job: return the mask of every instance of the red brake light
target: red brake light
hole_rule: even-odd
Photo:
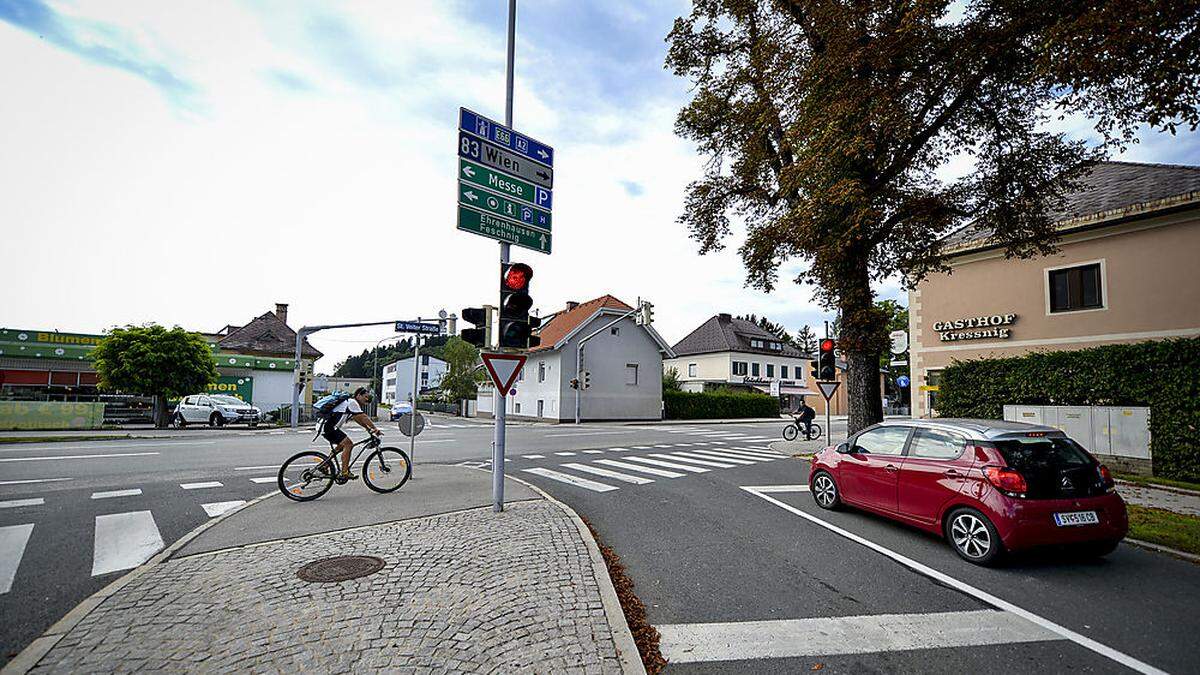
[[[991,484],[1001,490],[1009,493],[1022,494],[1027,492],[1028,488],[1027,484],[1023,476],[1019,472],[1006,467],[988,466],[983,468],[986,478]]]
[[[1105,489],[1111,489],[1115,487],[1115,482],[1110,471],[1106,466],[1102,464],[1098,466],[1098,471]]]

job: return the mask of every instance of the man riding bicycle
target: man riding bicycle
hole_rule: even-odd
[[[815,417],[816,413],[815,409],[808,405],[802,397],[799,406],[793,414],[797,427],[803,425],[805,438],[810,440],[812,429],[812,423]]]
[[[371,402],[372,394],[366,387],[359,387],[353,395],[335,406],[329,413],[322,425],[322,434],[336,449],[341,451],[342,467],[339,479],[352,480],[359,478],[350,472],[350,454],[354,444],[340,428],[347,419],[351,419],[374,435],[382,435],[382,431],[378,429],[368,415],[362,411]]]

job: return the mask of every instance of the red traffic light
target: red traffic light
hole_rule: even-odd
[[[834,350],[835,346],[835,341],[832,339],[823,339],[820,344],[820,351],[825,352],[830,352]]]
[[[504,273],[503,283],[506,288],[512,291],[520,291],[526,289],[533,274],[531,267],[522,263],[516,263],[508,266]]]

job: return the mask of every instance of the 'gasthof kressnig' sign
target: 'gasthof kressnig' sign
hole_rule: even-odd
[[[1011,330],[1005,326],[1012,326],[1018,315],[1011,313],[1007,314],[988,315],[969,318],[935,322],[932,328],[938,332],[940,341],[950,341],[969,340],[993,338],[998,339],[1009,339]]]

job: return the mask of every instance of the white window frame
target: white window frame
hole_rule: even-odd
[[[544,361],[540,361],[538,365],[538,377],[537,382],[541,383],[545,382],[546,372],[546,367]]]
[[[687,366],[687,377],[692,378],[697,377],[698,367],[698,363],[688,363]]]
[[[633,363],[625,363],[625,384],[628,386],[638,386],[639,382],[639,364]],[[632,368],[633,382],[629,382],[629,376]]]
[[[1044,308],[1046,316],[1051,317],[1073,316],[1084,313],[1107,311],[1109,307],[1109,299],[1107,281],[1106,259],[1102,258],[1093,260],[1077,261],[1066,264],[1042,268],[1042,276],[1044,291]],[[1051,296],[1050,273],[1054,271],[1084,266],[1098,263],[1100,268],[1100,282],[1101,306],[1096,308],[1071,310],[1056,312],[1051,312]]]

